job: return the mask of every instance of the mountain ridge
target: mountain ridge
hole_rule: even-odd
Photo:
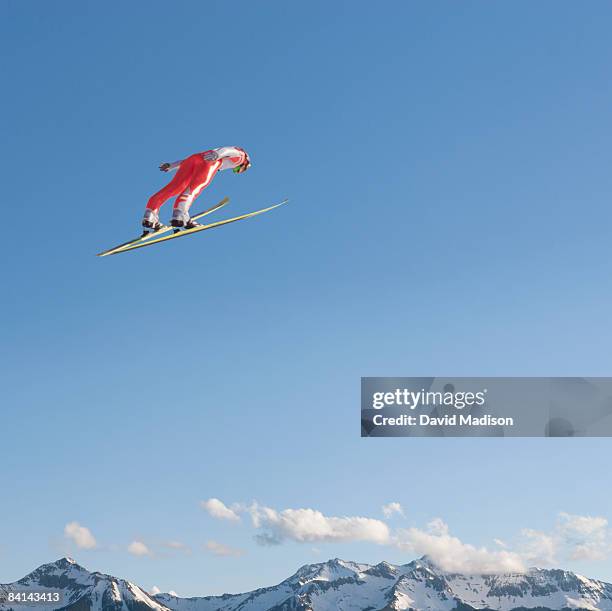
[[[441,571],[429,558],[422,558],[403,565],[394,565],[385,561],[372,565],[334,558],[325,562],[302,565],[295,573],[278,584],[243,593],[184,598],[166,593],[150,594],[132,582],[98,572],[90,572],[71,558],[65,557],[54,562],[42,565],[21,579],[10,584],[0,584],[0,611],[42,610],[51,611],[452,611],[566,611],[570,610],[612,611],[612,584],[559,569],[530,569],[523,573],[487,574],[464,574]],[[35,604],[9,603],[8,596],[19,592],[60,592],[61,600],[56,603]]]

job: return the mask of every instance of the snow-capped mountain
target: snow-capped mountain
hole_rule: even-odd
[[[163,604],[153,598],[138,586],[127,581],[97,572],[90,572],[69,558],[63,558],[56,562],[43,565],[20,580],[11,584],[0,584],[0,611],[36,610],[43,611],[59,610],[72,611],[170,611]],[[60,594],[59,603],[37,602],[8,602],[10,592],[15,593],[37,593]]]
[[[374,566],[335,559],[324,563],[306,565],[280,584],[242,594],[187,598],[182,598],[168,594],[150,595],[133,583],[96,572],[91,573],[70,559],[65,558],[53,563],[44,565],[18,582],[0,586],[0,599],[4,600],[9,592],[37,591],[62,592],[62,602],[57,604],[36,604],[34,608],[46,611],[398,611],[403,610],[426,611],[526,611],[566,611],[570,609],[612,611],[612,584],[590,579],[567,571],[534,569],[522,574],[484,575],[469,575],[443,572],[424,558],[405,565],[393,565],[383,562]],[[23,604],[0,602],[0,611],[14,611],[33,608]]]
[[[429,611],[471,611],[475,609],[505,611],[529,609],[548,610],[582,609],[608,611],[612,610],[612,585],[580,576],[566,571],[533,569],[524,574],[488,575],[474,575],[452,574],[441,571],[425,559],[398,566],[383,562],[373,566],[334,559],[322,564],[305,565],[295,574],[275,587],[265,588],[244,594],[185,599],[163,594],[155,598],[175,611],[398,611],[402,610]]]

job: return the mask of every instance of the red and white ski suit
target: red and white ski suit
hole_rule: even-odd
[[[220,170],[232,169],[242,165],[248,160],[247,152],[238,147],[229,146],[213,149],[203,152],[194,154],[182,160],[171,163],[167,171],[172,171],[178,168],[177,174],[166,186],[150,197],[146,208],[157,211],[171,197],[179,195],[174,204],[174,210],[178,209],[184,213],[188,213],[189,208],[195,199],[211,182],[216,173]]]

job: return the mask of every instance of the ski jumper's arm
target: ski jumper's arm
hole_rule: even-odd
[[[166,172],[173,171],[180,167],[181,163],[185,160],[178,160],[180,161],[170,162],[165,162],[160,165],[159,168],[161,171]]]

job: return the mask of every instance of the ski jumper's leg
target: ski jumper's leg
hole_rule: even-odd
[[[183,213],[188,213],[191,205],[204,188],[208,186],[216,173],[222,165],[222,160],[211,162],[205,160],[200,156],[200,162],[197,163],[187,187],[177,198],[174,204],[174,211],[179,210]]]
[[[191,156],[184,160],[181,164],[175,176],[166,186],[150,197],[146,207],[153,210],[158,210],[169,198],[177,195],[186,189],[191,182],[196,161],[192,158],[196,156]]]

